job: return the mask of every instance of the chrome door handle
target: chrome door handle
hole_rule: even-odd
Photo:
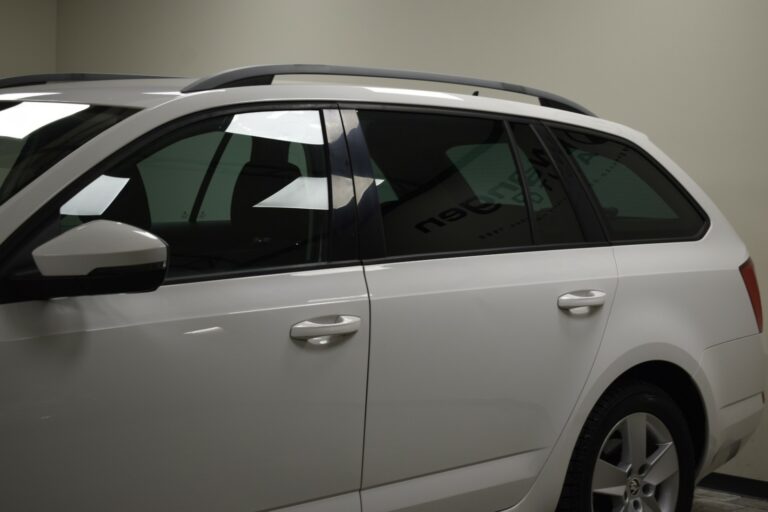
[[[344,315],[335,315],[337,316],[322,317],[303,321],[296,324],[291,327],[290,334],[291,338],[298,340],[306,341],[310,344],[320,346],[329,344],[332,336],[341,335],[352,334],[358,331],[361,325],[361,320],[358,316]]]
[[[605,302],[607,295],[605,292],[598,290],[579,290],[567,293],[560,296],[557,301],[557,304],[560,309],[568,310],[583,307],[601,307]]]

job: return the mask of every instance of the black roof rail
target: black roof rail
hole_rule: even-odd
[[[166,77],[120,74],[75,73],[61,73],[59,74],[35,74],[0,78],[0,88],[20,87],[34,85],[58,82],[70,82],[89,81],[110,80],[133,79],[166,78]]]
[[[464,77],[403,70],[396,70],[343,66],[303,64],[293,65],[272,65],[247,67],[229,70],[197,80],[183,89],[182,93],[187,93],[226,88],[257,85],[268,85],[272,83],[276,75],[322,75],[351,76],[436,82],[499,90],[537,97],[541,105],[586,115],[595,116],[591,111],[568,99],[548,92],[524,86],[502,82]]]

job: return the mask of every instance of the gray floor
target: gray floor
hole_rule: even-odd
[[[716,512],[727,511],[750,512],[761,512],[768,511],[768,501],[757,500],[752,498],[748,498],[702,489],[696,490],[696,501],[692,512]]]

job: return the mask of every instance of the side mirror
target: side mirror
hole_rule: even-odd
[[[19,289],[26,297],[39,299],[55,297],[117,293],[146,292],[157,289],[162,283],[166,274],[168,254],[166,243],[154,235],[138,228],[122,223],[105,220],[96,220],[69,230],[33,250],[31,255],[41,276],[19,277],[16,281]]]

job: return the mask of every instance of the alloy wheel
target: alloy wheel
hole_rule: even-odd
[[[661,420],[649,413],[637,412],[627,416],[616,424],[606,437],[599,452],[592,476],[592,512],[675,512],[680,484],[680,469],[677,451],[671,433]]]

